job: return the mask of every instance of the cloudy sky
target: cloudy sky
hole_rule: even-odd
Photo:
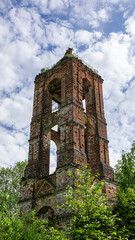
[[[34,87],[34,79],[43,67],[50,67],[62,57],[68,47],[74,47],[74,53],[78,55],[87,63],[97,70],[104,80],[103,88],[104,94],[105,115],[108,123],[108,134],[110,153],[110,160],[111,166],[114,166],[119,158],[122,150],[128,151],[135,137],[135,0],[5,0],[0,2],[0,166],[8,166],[20,161],[27,159],[28,151],[29,127],[32,114],[32,107]],[[54,149],[52,155],[52,169],[54,169],[55,163]]]

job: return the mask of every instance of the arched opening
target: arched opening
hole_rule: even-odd
[[[84,111],[86,114],[87,112],[87,95],[89,91],[90,85],[90,81],[89,83],[88,79],[84,78],[83,81],[82,85],[83,83],[82,88],[83,86],[83,98],[82,99],[84,100],[82,100]]]
[[[51,138],[50,145],[50,151],[49,168],[49,175],[54,173],[57,167],[58,155],[59,155],[60,143],[60,130],[57,123],[54,123],[50,124],[47,128],[47,134],[51,133],[50,134],[50,140]]]
[[[61,103],[61,80],[60,78],[56,78],[54,79],[49,83],[48,88],[49,91],[52,97],[52,112],[58,111],[60,107]]]
[[[59,110],[59,104],[53,100],[52,101],[52,112],[55,112]]]
[[[49,124],[46,130],[47,134],[48,134],[51,129],[56,131],[57,133],[58,131],[58,126],[57,122],[51,122],[53,123]]]
[[[84,112],[86,113],[86,99],[83,99],[82,103],[83,103]]]
[[[49,175],[54,173],[56,171],[57,165],[57,147],[54,141],[51,140],[50,145],[50,156],[49,171]]]
[[[45,206],[43,207],[38,211],[36,215],[39,216],[37,217],[46,221],[53,221],[54,217],[54,210],[49,206]]]

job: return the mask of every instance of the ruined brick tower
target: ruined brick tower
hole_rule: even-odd
[[[106,122],[104,114],[102,87],[103,80],[97,73],[84,63],[77,57],[72,54],[72,49],[68,49],[62,59],[50,69],[36,76],[35,81],[35,85],[33,111],[29,144],[29,153],[28,164],[25,171],[24,177],[21,182],[21,188],[20,205],[21,211],[27,211],[30,209],[35,209],[38,216],[42,216],[46,219],[55,219],[56,224],[60,224],[66,222],[66,213],[62,210],[55,207],[61,205],[64,200],[62,193],[64,194],[65,189],[68,185],[72,185],[72,181],[68,175],[69,169],[73,174],[77,167],[87,164],[91,169],[93,174],[99,174],[100,178],[105,178],[105,190],[111,201],[111,198],[116,189],[113,183],[114,177],[113,170],[109,164],[108,144]],[[57,146],[57,165],[56,170],[53,174],[49,174],[50,150],[50,141],[53,140]],[[58,107],[53,112],[53,102]],[[56,124],[58,128],[56,132],[53,128]]]

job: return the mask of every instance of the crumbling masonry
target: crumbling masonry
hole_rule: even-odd
[[[46,71],[36,76],[35,81],[34,101],[29,144],[29,151],[28,164],[25,170],[24,177],[21,182],[21,186],[20,205],[21,211],[25,212],[34,208],[38,216],[46,219],[54,219],[56,226],[63,227],[70,215],[62,209],[57,209],[56,206],[61,205],[64,201],[64,196],[65,188],[69,185],[73,185],[72,180],[68,175],[69,169],[73,174],[75,169],[86,164],[91,168],[93,174],[99,174],[100,178],[105,179],[105,184],[104,189],[111,201],[113,196],[116,191],[116,187],[114,183],[114,173],[109,164],[108,146],[106,120],[105,121],[102,88],[103,79],[96,72],[86,65],[77,57],[72,54],[72,49],[68,49],[63,58],[51,69]],[[53,174],[49,174],[50,158],[50,141],[53,140],[57,146],[57,165],[56,170]],[[53,102],[58,107],[53,112]],[[54,130],[54,125],[58,125],[58,130]]]

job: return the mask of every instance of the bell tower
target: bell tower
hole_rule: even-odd
[[[22,211],[27,211],[30,209],[35,209],[38,215],[48,219],[55,219],[56,224],[60,224],[66,221],[69,214],[61,211],[64,211],[55,207],[64,203],[64,194],[65,188],[73,183],[68,175],[68,171],[74,172],[76,168],[83,166],[87,164],[91,169],[93,174],[98,174],[101,179],[105,179],[105,191],[111,200],[112,196],[117,189],[113,183],[114,177],[113,169],[109,165],[108,143],[107,136],[107,126],[104,114],[103,98],[102,87],[103,79],[99,76],[97,72],[84,63],[76,56],[72,54],[72,50],[70,47],[66,52],[63,58],[50,69],[45,71],[35,77],[35,84],[33,110],[33,114],[31,123],[28,164],[25,170],[24,177],[21,182],[21,186],[20,207]],[[53,174],[49,174],[50,162],[50,143],[52,139],[57,147],[57,165],[56,170]],[[57,130],[53,127],[57,125]]]

